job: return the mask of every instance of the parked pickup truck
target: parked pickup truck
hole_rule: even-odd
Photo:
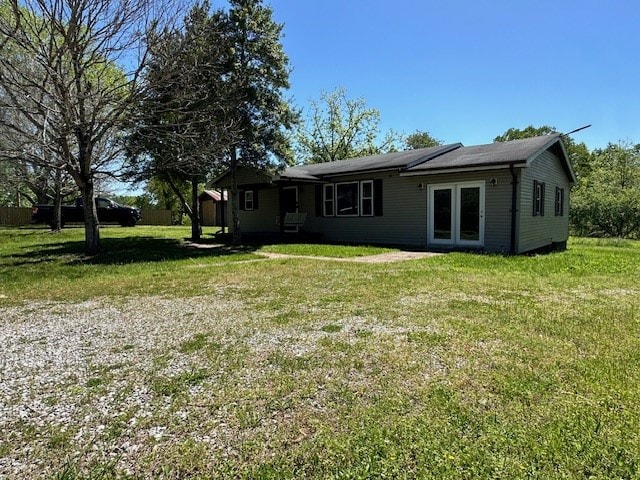
[[[133,227],[141,218],[141,214],[139,210],[135,208],[126,206],[122,206],[111,200],[106,198],[97,197],[95,200],[97,209],[98,219],[101,224],[108,223],[117,223],[123,226]],[[84,215],[82,203],[82,199],[77,199],[75,205],[62,205],[61,220],[62,225],[74,222],[84,222]],[[53,205],[35,204],[32,210],[32,223],[46,223],[51,225],[53,221]]]

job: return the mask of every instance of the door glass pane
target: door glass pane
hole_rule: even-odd
[[[451,211],[452,205],[452,189],[449,188],[445,189],[437,189],[433,191],[433,229],[434,227],[433,236],[434,239],[452,239],[452,233]]]
[[[480,239],[480,187],[470,187],[468,188],[460,188],[460,240],[477,241]]]

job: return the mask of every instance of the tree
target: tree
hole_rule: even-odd
[[[494,138],[494,142],[504,142],[513,140],[522,139],[558,133],[555,127],[547,126],[535,127],[531,125],[522,129],[510,128],[504,133]]]
[[[311,100],[309,112],[295,133],[296,152],[302,163],[320,163],[387,152],[396,150],[396,142],[400,139],[399,135],[392,131],[388,132],[380,142],[380,133],[379,129],[380,113],[377,109],[368,107],[363,98],[349,99],[344,88],[340,87],[331,92],[321,91],[320,101]]]
[[[433,137],[426,131],[422,131],[416,130],[414,133],[407,136],[404,141],[405,143],[405,150],[433,147],[437,146],[442,145],[442,141],[439,140]]]
[[[605,149],[593,151],[590,168],[572,194],[571,222],[574,229],[579,235],[621,237],[630,237],[640,235],[640,145],[620,143],[608,145]]]
[[[183,28],[159,31],[149,37],[150,58],[145,75],[145,88],[143,97],[136,107],[136,128],[128,139],[131,173],[138,180],[155,180],[169,186],[178,198],[191,220],[193,240],[199,240],[201,233],[198,195],[199,186],[216,167],[216,160],[221,158],[229,143],[233,141],[233,122],[228,115],[229,85],[224,79],[229,70],[231,50],[229,20],[222,10],[211,13],[207,2],[194,6],[185,18]],[[190,185],[188,196],[184,194],[184,184]]]
[[[239,244],[241,240],[241,231],[238,212],[239,208],[238,188],[236,174],[239,165],[262,167],[284,164],[291,159],[289,139],[284,130],[290,129],[297,120],[297,113],[291,107],[284,97],[284,90],[289,88],[289,64],[281,43],[282,26],[272,20],[272,10],[262,4],[262,0],[230,0],[229,20],[232,27],[231,35],[233,56],[228,77],[231,102],[229,113],[235,129],[235,138],[228,151],[228,166],[231,173],[231,192],[233,244]]]
[[[2,155],[6,158],[19,159],[68,173],[79,187],[84,207],[85,235],[85,253],[92,256],[100,251],[99,225],[94,199],[95,175],[111,171],[121,151],[116,137],[126,120],[126,113],[138,93],[138,75],[144,64],[144,49],[140,32],[145,30],[152,0],[4,0],[6,11],[0,18],[0,108],[9,109],[21,118],[16,122],[2,121],[3,128],[10,132],[10,143],[2,146]],[[155,11],[167,11],[158,4]],[[134,65],[125,71],[118,67]]]

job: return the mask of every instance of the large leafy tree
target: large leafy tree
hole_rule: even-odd
[[[289,88],[289,62],[281,44],[282,26],[273,20],[271,9],[263,4],[261,0],[230,0],[229,18],[232,29],[231,33],[233,57],[228,77],[232,102],[229,109],[236,135],[228,150],[228,166],[231,173],[231,194],[233,243],[238,244],[241,240],[238,191],[236,176],[237,169],[241,164],[259,167],[278,166],[292,160],[289,138],[286,132],[297,120],[297,115],[284,96],[284,91]]]
[[[392,131],[388,132],[380,142],[380,112],[376,109],[367,106],[366,101],[362,98],[351,99],[347,97],[346,90],[340,87],[330,92],[322,91],[319,101],[311,100],[308,110],[302,122],[295,132],[296,152],[300,161],[304,163],[321,163],[388,152],[396,150],[396,143],[400,140],[400,136]]]
[[[574,230],[581,235],[589,235],[619,237],[631,237],[640,235],[640,145],[620,143],[609,145],[603,149],[594,151],[589,170],[582,178],[578,186],[572,193],[572,202],[571,219]]]
[[[406,150],[433,147],[437,146],[442,145],[442,141],[435,138],[428,133],[430,132],[416,130],[415,132],[407,136],[404,140]]]
[[[198,196],[199,186],[211,172],[215,170],[229,143],[234,140],[234,123],[229,113],[230,83],[226,80],[231,64],[231,25],[226,14],[220,10],[211,13],[207,2],[194,6],[185,18],[183,27],[161,31],[149,36],[150,61],[145,72],[145,92],[136,109],[136,127],[128,141],[132,175],[139,180],[154,179],[155,183],[169,186],[191,219],[192,239],[198,240],[201,234]],[[184,185],[189,185],[189,195],[184,194]]]
[[[16,121],[1,121],[11,140],[2,145],[3,157],[19,159],[65,172],[72,177],[81,193],[84,206],[85,236],[85,253],[92,256],[100,251],[100,235],[94,196],[96,175],[110,171],[121,152],[116,141],[118,133],[127,118],[126,113],[136,97],[138,74],[145,58],[141,33],[150,14],[151,0],[3,0],[4,14],[0,16],[0,108],[7,108],[20,118]],[[155,5],[157,11],[167,11]]]

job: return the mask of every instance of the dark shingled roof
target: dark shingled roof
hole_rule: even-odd
[[[317,180],[326,175],[336,175],[369,171],[397,169],[402,170],[412,166],[420,164],[445,153],[460,147],[461,143],[384,154],[342,160],[331,162],[287,167],[279,176],[283,179]]]
[[[408,172],[416,172],[432,170],[465,168],[522,163],[537,153],[548,148],[558,140],[560,134],[554,134],[503,142],[499,142],[483,145],[464,147],[451,151],[431,160],[407,169]]]

